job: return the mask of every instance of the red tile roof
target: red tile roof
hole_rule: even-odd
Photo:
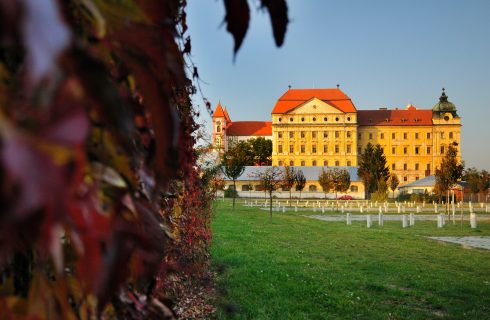
[[[411,106],[406,110],[358,110],[358,124],[362,126],[428,126],[432,125],[432,110],[419,110],[412,106]]]
[[[307,101],[313,98],[317,98],[331,105],[344,112],[356,112],[356,108],[349,97],[339,89],[289,89],[286,93],[281,96],[278,100],[272,111],[272,114],[281,114],[286,113],[297,107]]]
[[[226,130],[226,134],[230,136],[268,136],[272,135],[272,131],[271,122],[253,121],[236,121],[227,126]]]
[[[217,106],[213,115],[213,117],[225,117],[225,115],[221,106],[220,101]]]
[[[224,114],[226,121],[231,122],[231,119],[229,115],[226,107],[225,106],[224,113]]]

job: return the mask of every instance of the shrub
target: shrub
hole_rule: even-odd
[[[233,197],[237,198],[238,196],[238,192],[232,188],[228,188],[224,190],[224,196],[227,198],[235,198]]]

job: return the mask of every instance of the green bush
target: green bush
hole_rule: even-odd
[[[386,191],[379,190],[371,194],[371,199],[372,201],[383,202],[387,200],[388,198],[388,192]]]
[[[228,188],[224,190],[224,196],[227,198],[233,198],[233,197],[237,198],[238,196],[238,195],[237,191],[232,188]]]

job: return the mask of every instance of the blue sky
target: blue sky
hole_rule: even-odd
[[[212,102],[214,108],[218,101],[227,106],[232,120],[259,120],[270,121],[270,113],[277,99],[286,91],[289,84],[294,88],[333,88],[338,83],[343,91],[350,97],[358,109],[403,108],[410,102],[419,108],[431,108],[437,101],[444,86],[451,102],[455,103],[462,118],[462,154],[467,166],[490,169],[490,145],[487,141],[490,137],[490,18],[490,0],[413,0],[409,1],[377,0],[345,0],[341,1],[319,0],[288,0],[290,22],[284,45],[280,48],[275,47],[268,14],[258,9],[259,1],[251,1],[251,23],[242,47],[233,63],[233,40],[223,23],[224,7],[222,0],[188,0],[188,28],[192,41],[192,59],[199,68],[204,96]],[[200,121],[209,126],[211,118],[203,112]],[[198,95],[194,101],[202,108],[202,101]]]

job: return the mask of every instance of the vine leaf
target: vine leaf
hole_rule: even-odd
[[[226,13],[224,21],[227,25],[227,31],[233,35],[234,39],[234,54],[236,54],[240,48],[249,26],[250,16],[250,10],[248,5],[247,0],[224,0],[225,7]]]
[[[287,26],[289,22],[288,15],[288,9],[287,4],[285,0],[262,0],[262,7],[265,7],[268,11],[271,19],[271,23],[273,31],[275,42],[278,47],[282,46],[285,37]]]

